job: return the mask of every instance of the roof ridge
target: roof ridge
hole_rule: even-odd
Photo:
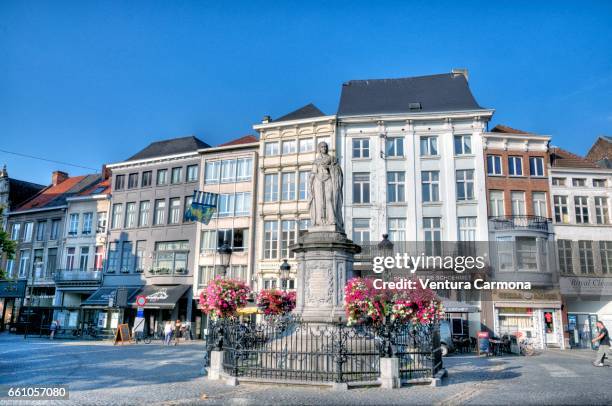
[[[441,73],[437,74],[425,75],[413,76],[409,76],[393,78],[384,78],[362,79],[352,79],[342,83],[345,85],[352,82],[358,82],[381,81],[391,81],[398,80],[417,79],[429,77],[444,76],[451,76],[454,74],[450,73]]]

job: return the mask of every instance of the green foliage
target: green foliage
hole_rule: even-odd
[[[15,254],[16,248],[16,243],[10,239],[10,235],[4,230],[0,230],[0,259],[4,257],[6,259],[13,259]],[[0,268],[0,280],[7,279],[8,275],[6,273],[4,269]],[[0,207],[0,219],[2,218],[3,208],[4,207]]]

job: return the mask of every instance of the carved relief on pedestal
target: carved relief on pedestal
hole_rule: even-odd
[[[307,264],[306,267],[305,277],[306,291],[306,298],[305,302],[309,304],[328,305],[332,305],[333,285],[333,273],[330,265],[327,261],[323,263]]]

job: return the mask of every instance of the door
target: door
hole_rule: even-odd
[[[544,327],[545,341],[547,345],[559,345],[556,330],[557,329],[554,310],[543,310],[543,321]]]

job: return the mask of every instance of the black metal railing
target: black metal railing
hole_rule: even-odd
[[[189,270],[185,268],[174,269],[164,268],[153,268],[148,271],[149,276],[186,276],[189,274]]]
[[[406,325],[397,330],[393,336],[392,341],[395,348],[395,355],[399,358],[400,370],[400,379],[403,381],[417,381],[432,378],[442,367],[442,353],[440,343],[439,324],[435,324],[414,326],[412,325]]]
[[[545,217],[538,216],[518,215],[511,216],[507,216],[489,217],[489,223],[493,230],[499,231],[500,230],[532,230],[546,232],[548,231],[551,220]]]

